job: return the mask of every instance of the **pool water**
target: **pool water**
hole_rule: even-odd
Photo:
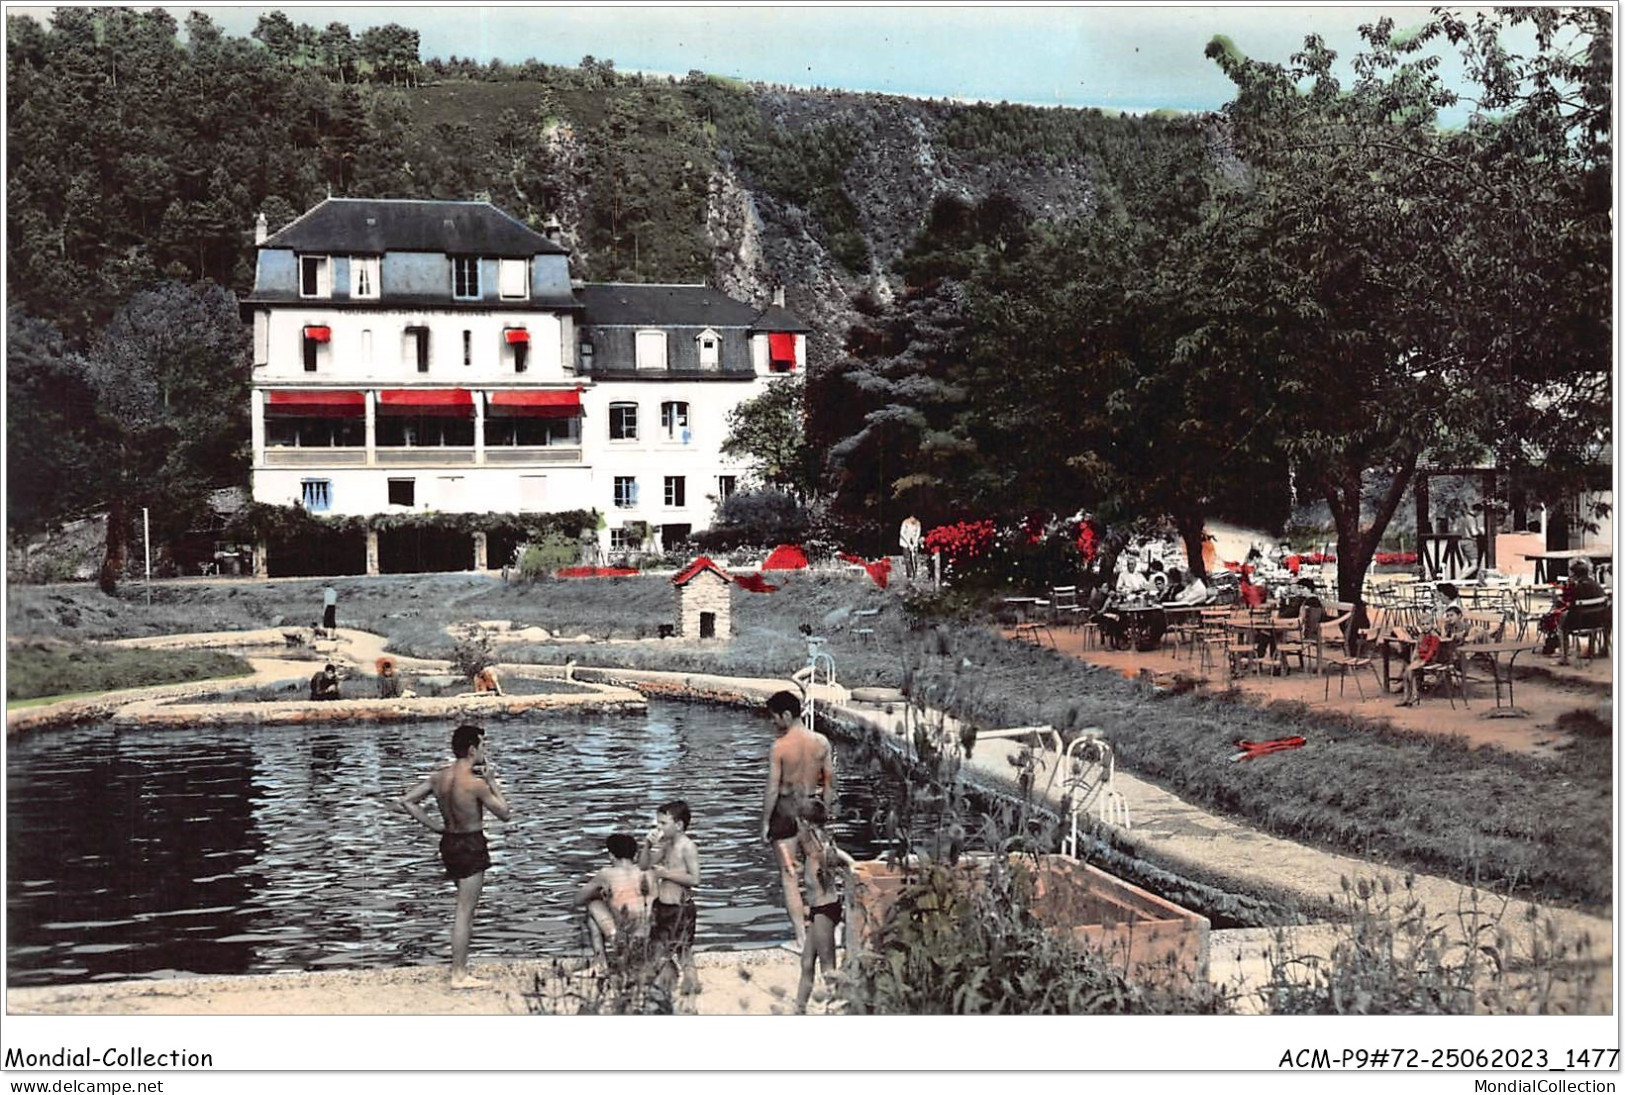
[[[20,986],[153,977],[375,968],[448,961],[453,888],[438,863],[436,838],[392,803],[449,753],[450,723],[411,724],[126,730],[92,726],[33,734],[8,744],[8,982]],[[606,860],[602,840],[612,831],[646,832],[658,805],[676,797],[689,801],[700,862],[698,949],[774,946],[791,935],[769,849],[758,837],[771,724],[756,712],[653,700],[646,716],[587,715],[504,721],[488,727],[488,743],[514,812],[508,824],[486,818],[493,862],[477,913],[471,955],[475,961],[526,959],[577,952],[584,945],[572,893]],[[860,860],[881,853],[875,825],[900,787],[873,764],[850,771],[843,763],[837,840]]]

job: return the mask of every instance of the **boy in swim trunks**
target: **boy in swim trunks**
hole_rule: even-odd
[[[608,837],[605,845],[612,862],[601,869],[576,892],[574,904],[585,907],[595,956],[607,963],[612,950],[619,964],[638,955],[648,941],[650,917],[649,907],[656,885],[650,873],[640,868],[637,862],[639,851],[637,839],[628,833],[616,833]]]
[[[765,704],[778,737],[770,750],[769,771],[760,830],[762,839],[772,844],[779,869],[787,909],[796,939],[790,949],[800,952],[806,943],[805,907],[799,887],[798,821],[805,803],[821,797],[829,816],[834,816],[835,798],[833,751],[827,737],[808,729],[801,720],[802,698],[789,691],[776,692]]]
[[[483,830],[483,811],[487,809],[499,819],[507,822],[511,813],[485,749],[483,728],[464,724],[455,730],[452,738],[453,762],[434,772],[397,801],[404,811],[431,830],[441,834],[439,852],[448,877],[456,883],[457,893],[451,944],[451,979],[454,987],[469,987],[483,984],[467,974],[467,959],[474,912],[482,889],[484,873],[491,863]],[[433,795],[439,810],[439,824],[424,810],[423,801]]]
[[[692,815],[685,800],[674,800],[658,808],[655,827],[639,858],[640,865],[651,871],[658,887],[651,909],[650,943],[659,975],[664,981],[674,968],[681,971],[684,993],[698,992],[698,986],[692,958],[697,912],[692,893],[700,878],[699,856],[694,841],[686,834]]]
[[[820,963],[826,982],[836,968],[836,927],[843,921],[844,899],[841,892],[852,892],[852,870],[856,862],[837,846],[826,829],[827,815],[823,801],[815,799],[806,804],[799,822],[797,842],[804,858],[807,887],[807,942],[802,951],[801,971],[797,994],[797,1012],[804,1014]]]

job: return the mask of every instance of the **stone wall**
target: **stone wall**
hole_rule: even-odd
[[[702,571],[677,589],[678,617],[678,633],[682,638],[697,639],[702,638],[702,614],[710,613],[715,615],[715,629],[711,637],[726,639],[731,636],[731,595],[732,583],[710,571]]]

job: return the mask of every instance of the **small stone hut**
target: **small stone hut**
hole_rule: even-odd
[[[696,559],[672,579],[677,595],[678,636],[687,639],[729,638],[731,634],[731,591],[734,583],[730,576],[708,558],[703,556]]]

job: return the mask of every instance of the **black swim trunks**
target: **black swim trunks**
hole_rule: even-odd
[[[794,837],[797,833],[797,808],[793,800],[782,796],[776,800],[769,822],[768,839],[776,842]]]
[[[823,905],[811,907],[807,910],[806,918],[809,924],[818,916],[823,916],[834,924],[840,924],[843,918],[843,903],[840,899]]]
[[[455,881],[479,873],[491,866],[485,834],[477,831],[464,833],[447,832],[442,834],[439,846],[440,855],[445,866],[447,877]]]
[[[650,934],[650,943],[660,945],[670,945],[680,948],[692,948],[697,920],[697,908],[692,898],[687,898],[679,904],[673,904],[658,900],[652,902]]]

